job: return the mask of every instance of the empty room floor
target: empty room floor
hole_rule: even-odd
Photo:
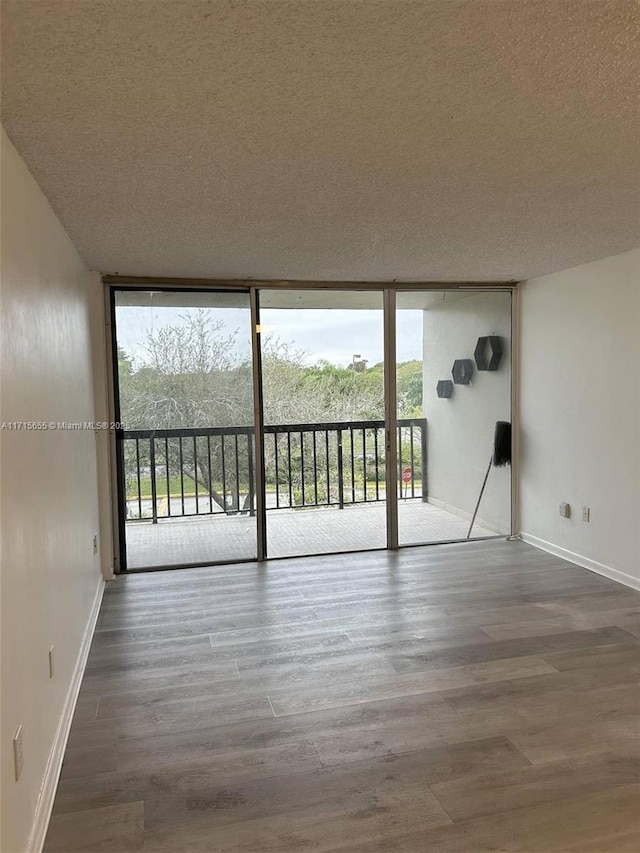
[[[127,576],[108,583],[67,749],[44,852],[273,853],[398,851],[402,853],[472,853],[483,851],[518,853],[635,853],[639,847],[638,596],[634,591],[519,542],[494,541],[281,561]]]

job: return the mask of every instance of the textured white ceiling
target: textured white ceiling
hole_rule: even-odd
[[[7,0],[2,3],[2,119],[7,130],[90,267],[113,274],[347,280],[507,280],[524,278],[627,250],[638,243],[637,3],[630,0],[123,0]]]

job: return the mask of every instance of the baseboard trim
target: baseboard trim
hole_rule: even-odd
[[[45,841],[72,721],[79,692],[104,592],[105,580],[101,577],[95,594],[66,699],[49,756],[42,783],[27,847],[27,853],[41,853]]]
[[[640,580],[633,576],[568,550],[530,534],[522,532],[519,537],[525,542],[539,549],[559,557],[633,589],[640,590]]]

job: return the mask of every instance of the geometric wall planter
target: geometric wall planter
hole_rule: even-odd
[[[453,394],[453,382],[450,380],[440,380],[437,384],[437,394],[438,398],[451,398]]]
[[[497,371],[503,354],[502,338],[496,336],[483,336],[478,338],[474,354],[476,366],[479,371]]]
[[[452,370],[453,380],[455,384],[469,385],[473,374],[474,367],[472,359],[458,359],[454,361]]]

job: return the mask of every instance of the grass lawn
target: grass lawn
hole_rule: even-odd
[[[143,500],[152,498],[151,479],[148,475],[140,478],[140,496]],[[180,478],[176,476],[171,476],[169,484],[169,490],[172,497],[181,497],[181,487]],[[157,494],[159,498],[166,497],[167,493],[167,482],[165,477],[156,477],[156,484]],[[191,496],[195,495],[195,482],[190,476],[184,475],[184,488],[185,496]],[[127,492],[127,500],[133,500],[138,498],[138,490],[137,481],[128,483]],[[198,494],[203,496],[207,494],[206,490],[200,484],[198,487]]]
[[[152,495],[151,488],[151,479],[148,475],[140,479],[140,499],[151,499]],[[170,497],[175,498],[181,498],[181,487],[180,478],[176,476],[171,476],[169,484]],[[184,479],[184,491],[185,497],[195,497],[195,483],[193,479],[185,474]],[[157,495],[159,499],[166,498],[167,494],[167,485],[166,478],[159,476],[156,480]],[[137,482],[128,483],[127,494],[127,500],[137,500],[138,496]],[[367,479],[367,495],[375,494],[375,480]],[[198,497],[207,497],[208,491],[199,483],[198,488]],[[351,480],[345,477],[345,495],[351,489]],[[309,496],[313,494],[313,483],[306,483],[306,490]],[[275,494],[275,484],[267,484],[266,492]],[[356,488],[361,491],[363,487],[361,478],[356,477]],[[222,483],[214,483],[216,491],[222,493]],[[288,491],[288,486],[280,484],[281,495]],[[417,491],[421,486],[421,482],[416,479],[414,487]],[[379,481],[379,488],[384,488],[384,480]],[[403,484],[401,496],[406,492]],[[408,494],[411,495],[411,489],[409,484]],[[322,489],[319,483],[319,494]]]

